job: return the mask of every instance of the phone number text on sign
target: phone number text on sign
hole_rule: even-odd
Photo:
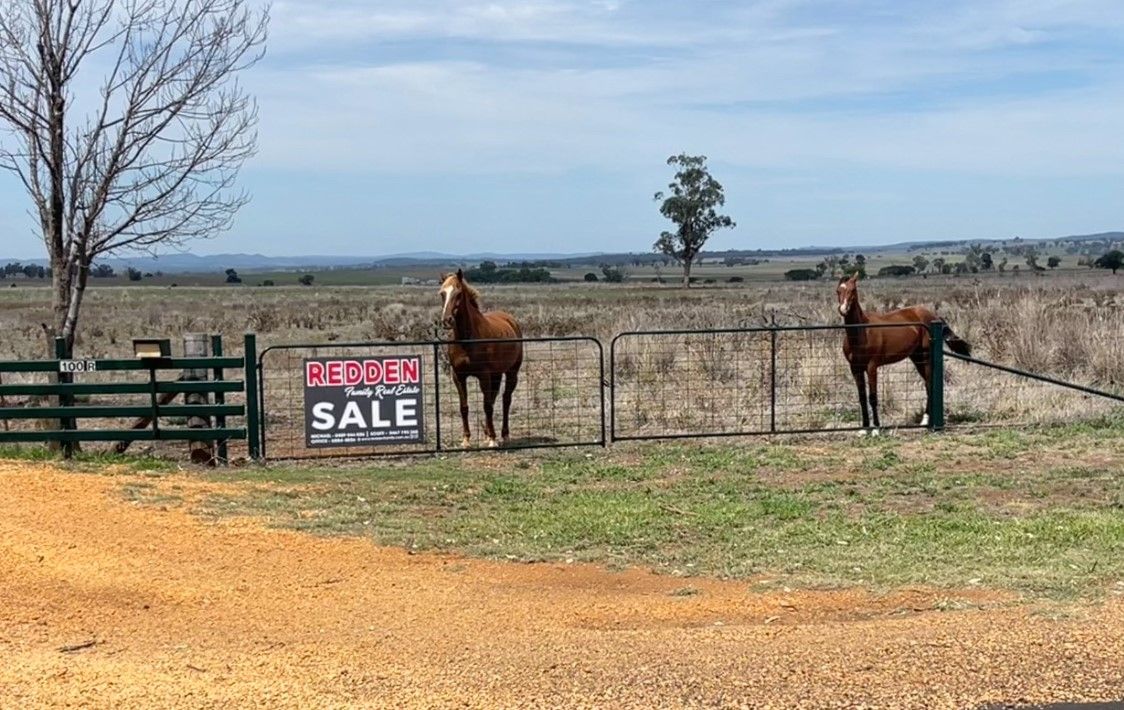
[[[308,448],[424,443],[423,381],[422,357],[418,356],[386,356],[365,358],[320,358],[304,360],[305,443]]]

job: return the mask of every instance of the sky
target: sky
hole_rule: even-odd
[[[235,252],[377,255],[426,250],[457,253],[647,251],[666,223],[652,198],[674,175],[666,160],[673,153],[703,154],[727,193],[726,211],[738,225],[711,238],[710,249],[882,244],[921,239],[1048,237],[1124,228],[1124,3],[1116,0],[356,0],[276,0],[266,58],[241,78],[260,104],[259,152],[244,168],[240,183],[253,197],[229,233],[189,247],[196,253]],[[0,176],[1,256],[41,255],[18,183]]]

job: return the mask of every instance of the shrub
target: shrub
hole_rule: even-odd
[[[793,281],[811,281],[819,279],[819,272],[814,269],[801,268],[803,269],[793,269],[786,271],[784,275],[786,280]]]
[[[584,281],[592,283],[593,282],[597,282],[599,279],[595,273],[589,272],[584,275]]]
[[[889,265],[891,266],[882,267],[877,274],[880,277],[902,277],[911,275],[916,272],[916,268],[911,265]]]
[[[623,271],[619,268],[604,265],[601,268],[604,280],[609,283],[623,283],[625,275]]]
[[[1124,267],[1124,252],[1117,250],[1112,250],[1098,258],[1094,263],[1095,268],[1110,269],[1114,275],[1122,267]]]

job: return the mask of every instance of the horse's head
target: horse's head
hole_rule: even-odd
[[[843,277],[838,284],[836,291],[838,304],[838,308],[840,315],[846,317],[852,308],[858,301],[858,290],[857,286],[858,272],[849,277]]]
[[[466,302],[477,303],[478,296],[474,288],[468,284],[464,278],[463,270],[458,269],[456,273],[442,276],[442,283],[438,293],[442,301],[442,324],[448,328],[453,328],[457,314]]]

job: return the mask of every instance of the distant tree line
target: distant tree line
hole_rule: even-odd
[[[484,261],[477,267],[468,269],[465,274],[468,282],[485,284],[494,283],[549,283],[554,281],[549,270],[543,267],[533,267],[525,262],[518,264],[509,264],[501,267],[492,261]]]
[[[1036,273],[1059,268],[1063,262],[1062,256],[1052,255],[1045,258],[1045,267],[1040,263],[1044,258],[1034,245],[1017,243],[997,251],[987,250],[979,244],[971,244],[959,252],[947,250],[932,258],[919,254],[913,257],[912,264],[893,264],[880,268],[876,275],[880,277],[904,277],[914,275],[961,275],[994,272],[1004,273],[1008,271],[1009,257],[1018,257],[1028,270]],[[788,280],[812,280],[823,277],[848,276],[857,272],[861,277],[866,275],[866,258],[862,255],[828,255],[813,269],[794,269],[786,273]],[[1100,260],[1090,258],[1078,261],[1078,265],[1099,266]],[[1010,265],[1010,271],[1016,275],[1020,272],[1020,264]],[[956,262],[945,257],[958,254],[964,258]],[[1105,263],[1112,263],[1107,254],[1102,259],[1109,259]]]
[[[21,275],[29,279],[34,278],[43,279],[47,277],[48,273],[47,269],[43,266],[30,264],[26,265],[16,262],[10,262],[4,266],[2,271],[0,271],[0,278],[7,278]]]

